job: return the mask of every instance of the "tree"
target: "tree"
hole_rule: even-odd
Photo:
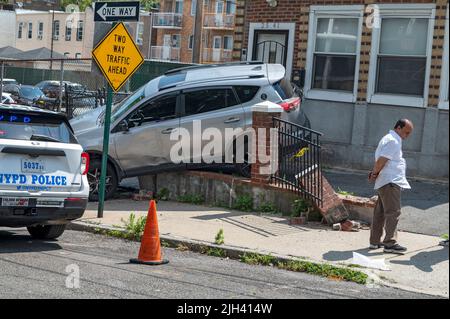
[[[84,12],[86,8],[92,4],[93,0],[61,0],[61,6],[64,11],[67,6],[67,5],[72,4],[77,5],[82,13],[83,12]],[[141,5],[141,9],[148,11],[155,8],[159,5],[159,0],[140,0]],[[113,0],[102,0],[100,1],[108,2],[115,1]]]

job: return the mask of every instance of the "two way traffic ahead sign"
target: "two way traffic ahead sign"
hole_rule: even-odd
[[[108,81],[113,90],[117,92],[134,72],[135,72],[144,61],[143,57],[123,23],[121,22],[116,25],[92,51],[92,55],[97,64]]]
[[[106,22],[127,21],[139,21],[140,1],[127,1],[125,2],[95,2],[94,13],[94,21]]]

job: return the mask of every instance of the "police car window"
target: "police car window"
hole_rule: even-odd
[[[66,123],[62,119],[50,117],[31,115],[27,115],[8,113],[2,113],[0,110],[0,139],[29,140],[34,140],[51,141],[65,143],[76,143],[76,140]]]
[[[189,92],[185,93],[185,116],[202,113],[213,111],[233,106],[239,104],[232,90],[230,89],[204,89],[206,90],[201,90]]]

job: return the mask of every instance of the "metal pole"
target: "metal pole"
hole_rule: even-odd
[[[103,150],[102,159],[101,174],[99,194],[98,214],[97,218],[103,218],[104,204],[105,196],[107,167],[107,163],[109,148],[109,135],[111,120],[111,114],[112,100],[113,94],[111,86],[108,83],[107,96],[106,109],[105,114],[104,129]]]
[[[107,162],[109,150],[109,141],[111,118],[111,113],[113,93],[112,87],[111,87],[108,82],[107,86],[107,90],[106,105],[104,125],[103,151],[102,156],[101,176],[100,181],[99,196],[98,213],[97,218],[103,218],[104,204],[105,197],[107,166]],[[115,21],[112,25],[112,29],[116,25]]]
[[[64,62],[65,61],[61,60],[60,73],[60,84],[59,95],[59,99],[58,112],[61,112],[62,104],[62,89],[63,85],[64,67]],[[66,88],[67,90],[67,87]],[[67,113],[67,110],[66,111]]]
[[[50,61],[50,70],[52,70],[53,49],[54,41],[55,26],[54,25],[54,10],[52,10],[52,29],[51,40],[51,44]]]
[[[1,100],[3,96],[3,87],[4,71],[4,61],[2,61],[1,64],[0,85],[0,103],[1,101]]]

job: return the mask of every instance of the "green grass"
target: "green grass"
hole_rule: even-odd
[[[179,196],[177,200],[180,202],[193,204],[197,204],[197,205],[205,203],[204,202],[204,198],[200,195],[184,194],[186,195]]]
[[[281,269],[298,272],[302,272],[317,275],[331,279],[355,282],[359,284],[366,284],[367,282],[368,276],[362,272],[346,268],[342,268],[327,264],[319,264],[311,262],[298,260],[285,262],[280,261],[274,257],[269,255],[253,254],[245,254],[241,257],[241,261],[248,264],[257,265],[270,265]]]
[[[209,256],[224,258],[226,257],[226,251],[220,248],[209,248],[206,250],[206,254]]]
[[[447,234],[445,234],[441,236],[442,239],[447,240],[449,239],[449,235]]]

